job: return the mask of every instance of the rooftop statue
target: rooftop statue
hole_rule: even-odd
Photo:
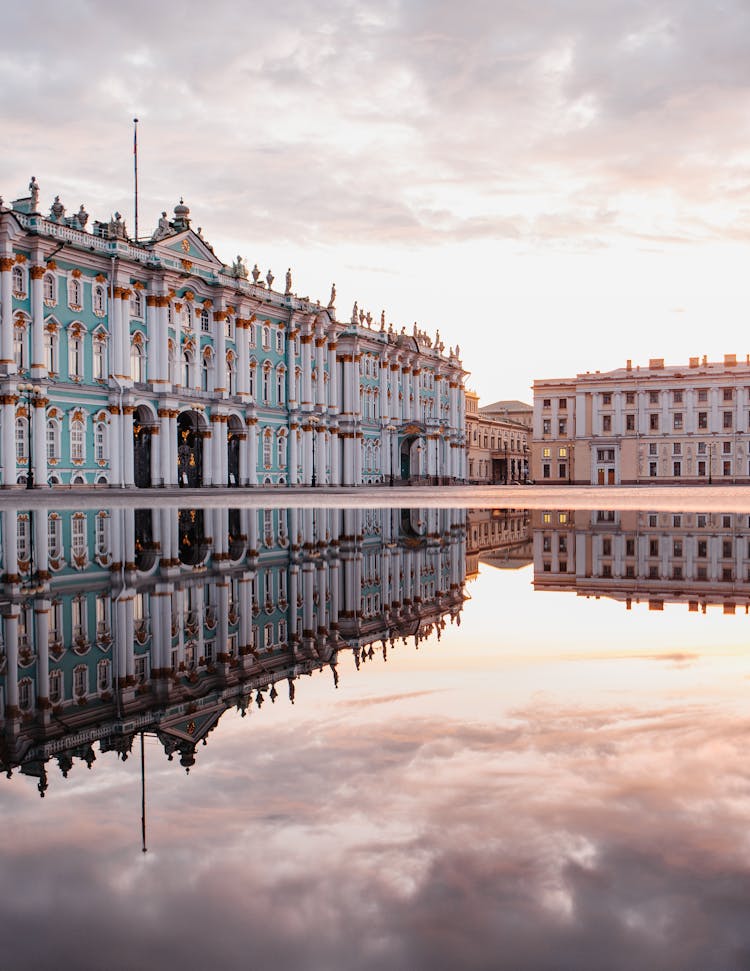
[[[232,272],[235,277],[246,279],[248,278],[248,273],[247,266],[239,253],[236,259],[232,266]]]
[[[172,231],[167,215],[166,211],[162,211],[161,216],[159,219],[157,227],[153,234],[152,239],[154,241],[162,239],[170,235]]]
[[[355,325],[358,323],[359,316],[358,305],[356,300],[354,303],[351,320],[351,323]]]
[[[256,262],[253,268],[252,273],[253,283],[257,284],[261,274],[261,272]]]
[[[57,222],[62,222],[65,214],[65,206],[61,203],[59,195],[56,195],[50,211],[50,220]]]
[[[29,185],[29,192],[31,200],[31,208],[32,212],[37,212],[39,201],[39,185],[33,175],[32,176]]]
[[[266,275],[266,282],[270,290],[275,278],[270,268]]]
[[[286,273],[285,284],[285,295],[290,295],[292,291],[292,279],[291,268],[288,268]]]
[[[328,308],[331,309],[335,307],[336,293],[336,286],[334,282],[332,285],[330,299],[329,298]]]

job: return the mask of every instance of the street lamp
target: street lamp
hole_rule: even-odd
[[[18,384],[18,391],[22,393],[26,401],[28,440],[28,465],[26,481],[26,489],[34,489],[33,472],[33,441],[32,418],[32,408],[43,394],[43,390],[40,386],[27,383]]]
[[[310,425],[312,426],[312,464],[311,487],[316,488],[316,449],[317,427],[321,421],[316,415],[310,415],[309,418]]]
[[[712,470],[713,448],[714,444],[711,440],[708,444],[709,456],[709,471],[708,484],[712,486]]]
[[[508,450],[507,439],[504,444],[505,468],[505,485],[507,486],[509,478],[508,459]]]
[[[389,486],[394,487],[394,458],[393,441],[396,428],[393,424],[386,425],[386,430],[389,434]]]

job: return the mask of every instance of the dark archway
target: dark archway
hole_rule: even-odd
[[[178,483],[180,487],[194,488],[202,486],[202,438],[200,433],[199,416],[195,411],[185,411],[179,415],[177,424],[178,446]]]
[[[240,457],[241,437],[244,431],[241,421],[234,414],[229,417],[227,428],[228,472],[228,485],[233,487],[240,486]]]
[[[178,537],[180,562],[189,566],[195,566],[203,563],[209,551],[209,544],[205,538],[204,513],[202,509],[181,509],[178,513]]]
[[[133,417],[134,463],[134,483],[137,488],[148,488],[152,487],[151,472],[152,433],[155,422],[147,407],[141,405],[136,410]]]

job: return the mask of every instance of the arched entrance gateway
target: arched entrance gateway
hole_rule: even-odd
[[[401,440],[399,452],[399,463],[401,480],[407,481],[417,478],[423,474],[421,458],[424,447],[422,439],[422,429],[418,426],[408,426],[405,430],[405,437]]]
[[[141,405],[136,410],[133,416],[134,462],[134,482],[136,487],[143,488],[149,488],[152,484],[151,473],[152,433],[156,423],[154,417],[146,406]]]
[[[184,411],[179,415],[177,423],[178,483],[180,487],[196,488],[202,486],[202,450],[201,419],[196,411]]]
[[[236,415],[230,415],[228,420],[227,429],[227,458],[228,480],[227,484],[231,487],[240,486],[240,444],[244,435],[244,431],[242,423]]]

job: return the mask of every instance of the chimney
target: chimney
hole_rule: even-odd
[[[694,368],[698,368],[699,366],[699,357],[690,357],[689,362],[689,366],[691,369]]]
[[[732,367],[736,366],[737,362],[736,354],[724,354],[724,367]]]
[[[664,360],[662,357],[661,359],[651,358],[649,361],[649,368],[655,370],[660,369],[664,369]]]
[[[630,372],[631,370],[632,372],[632,360],[627,358],[626,363],[626,371]]]
[[[703,358],[702,363],[704,367],[707,366],[708,362],[707,359],[707,355],[703,355]]]

